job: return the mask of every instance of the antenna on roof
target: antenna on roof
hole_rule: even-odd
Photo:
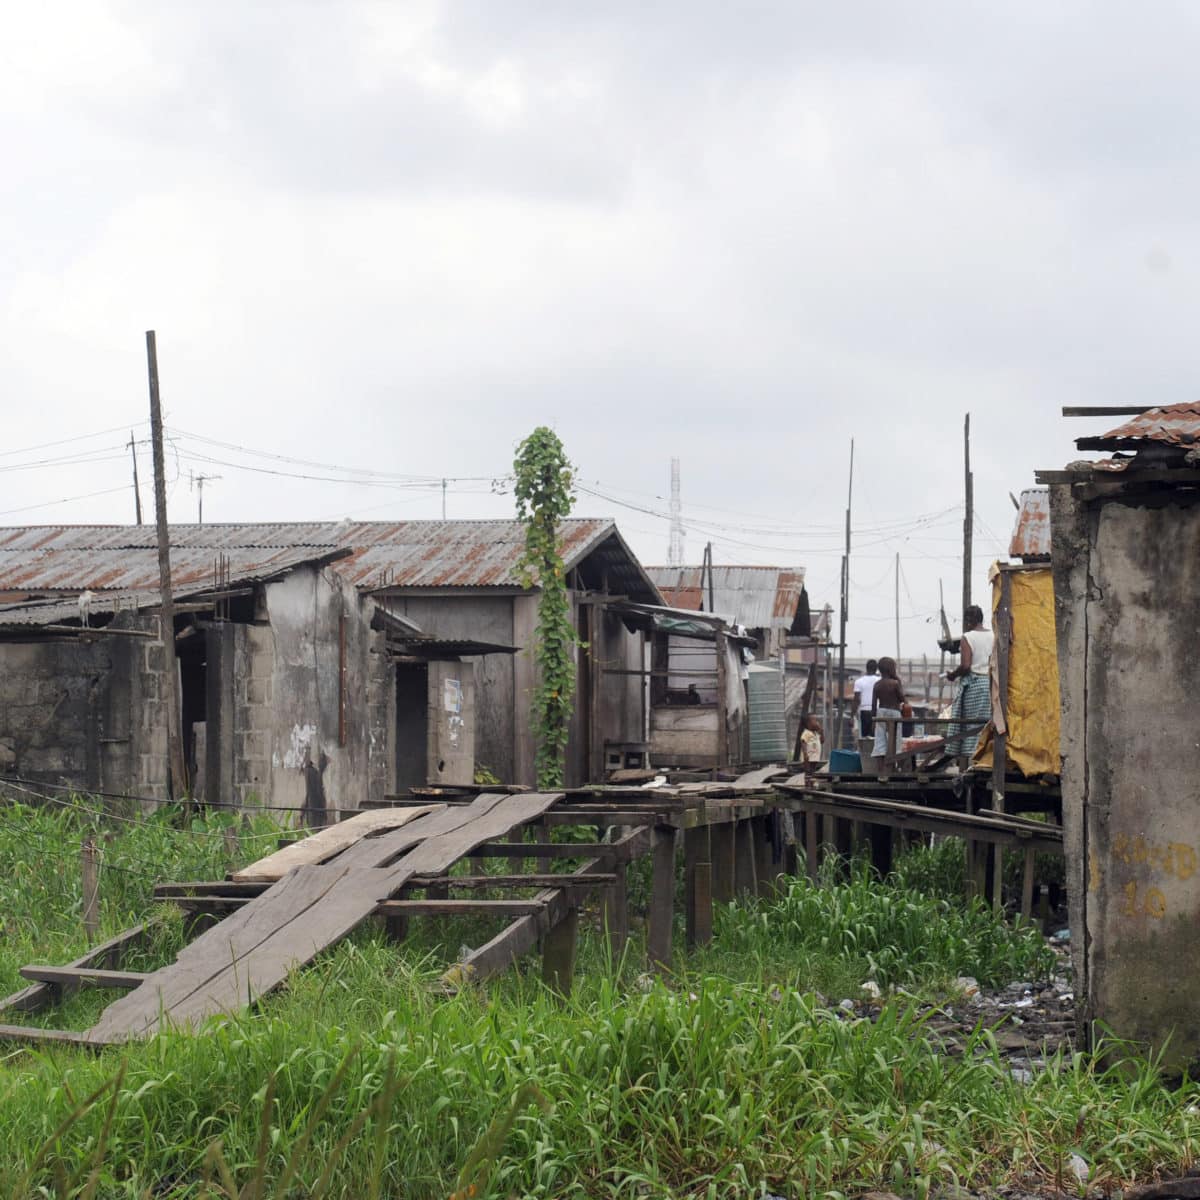
[[[203,523],[203,491],[205,483],[222,479],[219,475],[196,474],[190,471],[189,476],[190,486],[197,491],[198,503],[198,525]]]
[[[668,553],[668,564],[672,566],[682,566],[684,561],[684,531],[682,523],[680,488],[680,460],[674,456],[671,460],[670,537]]]

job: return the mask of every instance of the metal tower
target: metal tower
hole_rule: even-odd
[[[680,493],[680,459],[671,458],[670,537],[668,555],[668,564],[672,566],[682,566],[684,562],[684,531],[682,523],[682,515]]]

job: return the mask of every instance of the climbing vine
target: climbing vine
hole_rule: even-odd
[[[574,503],[572,466],[557,435],[547,427],[538,427],[519,445],[514,464],[517,515],[525,527],[525,546],[520,565],[524,585],[540,587],[534,656],[538,669],[538,682],[531,699],[531,720],[537,746],[536,759],[537,786],[544,791],[563,787],[565,776],[565,752],[573,706],[575,679],[574,649],[579,640],[571,622],[563,562],[558,547],[557,524],[568,515]]]

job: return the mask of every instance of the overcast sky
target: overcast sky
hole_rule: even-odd
[[[1107,424],[1062,420],[1062,404],[1172,403],[1195,398],[1194,311],[1198,279],[1196,65],[1200,11],[1190,4],[775,3],[307,3],[10,5],[0,46],[0,312],[4,445],[0,462],[0,523],[131,521],[127,433],[146,439],[145,329],[157,329],[175,520],[195,519],[189,472],[220,476],[204,489],[206,520],[438,517],[441,478],[450,517],[510,515],[512,496],[491,494],[530,428],[552,423],[580,470],[580,515],[613,515],[644,562],[666,561],[669,458],[680,458],[689,561],[712,539],[716,561],[804,565],[813,603],[835,602],[850,439],[856,444],[850,652],[893,652],[894,554],[901,554],[902,652],[933,654],[939,577],[953,618],[960,590],[962,415],[972,413],[979,599],[988,561],[1007,548],[1014,493],[1075,456],[1071,440]],[[150,503],[148,447],[140,446],[144,501]]]

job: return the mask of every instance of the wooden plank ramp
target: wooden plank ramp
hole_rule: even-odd
[[[369,810],[337,823],[278,850],[232,873],[229,878],[237,883],[276,882],[297,866],[326,862],[362,840],[403,826],[415,818],[437,811],[441,805],[424,805],[399,809]]]
[[[142,983],[109,1006],[85,1037],[94,1046],[146,1037],[168,1027],[196,1028],[211,1015],[238,1011],[284,981],[289,973],[338,941],[374,912],[379,902],[395,896],[412,877],[441,874],[476,847],[540,817],[563,793],[483,794],[464,806],[438,807],[381,836],[358,841],[328,863],[301,865],[185,947],[173,963],[148,975]]]

